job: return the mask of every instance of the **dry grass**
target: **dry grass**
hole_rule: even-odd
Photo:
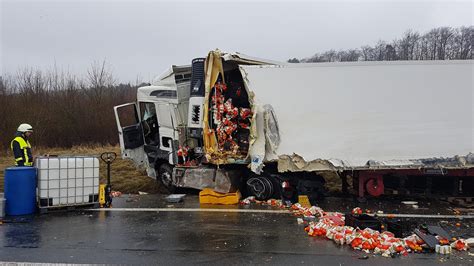
[[[160,187],[156,181],[146,175],[146,173],[138,171],[131,161],[120,159],[120,150],[118,146],[108,146],[78,146],[68,149],[54,148],[50,149],[46,148],[39,148],[34,150],[35,155],[79,155],[98,156],[104,152],[116,152],[118,155],[117,159],[111,164],[111,177],[112,189],[115,191],[120,191],[123,193],[137,193],[140,191],[151,193],[156,193],[160,191]],[[3,191],[4,169],[13,165],[13,159],[11,155],[0,156],[0,191]],[[100,179],[101,183],[106,183],[106,164],[100,159]]]

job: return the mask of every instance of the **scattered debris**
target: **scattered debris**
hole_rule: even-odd
[[[381,230],[383,229],[380,221],[371,215],[364,214],[361,208],[354,208],[351,213],[344,216],[342,213],[334,212],[326,212],[319,207],[315,206],[308,208],[296,203],[291,206],[291,210],[295,216],[303,216],[303,218],[297,218],[298,224],[302,224],[308,221],[308,225],[304,229],[310,237],[324,237],[333,241],[337,244],[342,245],[346,244],[351,246],[354,250],[359,250],[369,253],[379,254],[384,257],[394,257],[398,255],[406,256],[411,252],[420,252],[427,250],[441,254],[451,254],[452,250],[464,251],[468,249],[470,244],[474,242],[472,238],[467,240],[450,238],[449,234],[445,230],[438,226],[427,226],[423,225],[413,231],[414,233],[403,238],[395,236],[393,232],[376,230],[366,227],[368,218],[378,221]],[[277,200],[259,201],[252,197],[241,200],[241,204],[249,204],[253,203],[277,206],[281,208],[287,208],[282,202]],[[368,259],[367,254],[358,259]],[[356,220],[355,226],[348,225]],[[387,218],[394,218],[394,216],[386,215]],[[397,220],[394,223],[404,224]],[[362,217],[362,222],[356,221]],[[451,243],[449,239],[453,239],[455,241]],[[408,227],[403,229],[411,231]],[[306,220],[309,216],[311,220]]]
[[[400,203],[407,205],[416,205],[419,203],[416,201],[403,201]]]
[[[436,245],[435,250],[436,253],[443,254],[451,254],[452,250],[452,247],[448,245]]]
[[[474,197],[448,197],[447,200],[449,203],[463,207],[468,208],[474,208]]]
[[[438,239],[434,236],[421,231],[420,229],[415,229],[414,232],[417,236],[423,240],[430,249],[435,249],[437,244],[438,244]]]
[[[370,228],[376,230],[380,230],[381,228],[381,224],[380,220],[366,214],[348,214],[344,217],[346,217],[346,225],[353,226],[351,227],[366,228]]]
[[[383,219],[383,222],[382,227],[385,223],[385,225],[384,229],[393,233],[397,237],[402,238],[408,236],[412,234],[413,228],[417,227],[417,223],[408,219]]]
[[[116,198],[114,197],[119,197],[123,194],[121,192],[117,191],[113,191],[109,194],[111,194],[111,197]]]
[[[466,251],[469,247],[465,240],[460,239],[458,240],[457,240],[451,244],[451,247],[457,249],[459,251]]]
[[[148,193],[146,192],[139,191],[138,194],[141,195],[148,195]]]
[[[469,247],[474,247],[474,238],[469,238],[465,240],[466,244],[468,244]]]
[[[176,203],[181,202],[186,195],[187,194],[172,194],[170,195],[165,198],[167,202],[172,203]]]
[[[359,207],[357,207],[352,210],[352,214],[359,215],[363,213],[361,208]]]
[[[250,196],[240,201],[240,204],[243,205],[248,205],[252,203],[252,202],[256,202],[256,200],[255,196]]]
[[[130,195],[129,193],[128,199],[127,197],[126,202],[135,202],[139,201],[139,199],[138,195]]]
[[[451,239],[451,237],[444,229],[439,226],[427,226],[427,229],[430,234],[437,235],[445,239]]]

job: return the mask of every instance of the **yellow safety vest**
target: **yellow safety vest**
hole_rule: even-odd
[[[31,146],[28,140],[26,140],[20,136],[18,136],[14,138],[11,143],[11,148],[13,152],[13,144],[15,141],[19,143],[20,147],[20,148],[23,152],[23,156],[21,157],[15,158],[15,165],[18,165],[18,162],[22,160],[24,160],[24,166],[32,166],[33,164],[32,160],[31,162],[28,155],[28,149],[32,150],[31,149]]]

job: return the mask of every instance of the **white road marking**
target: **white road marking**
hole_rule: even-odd
[[[281,213],[291,214],[291,210],[268,210],[246,209],[224,209],[202,208],[100,208],[98,209],[85,209],[85,211],[112,212],[218,212],[223,213],[227,212],[238,213],[272,213],[283,214]],[[474,215],[449,215],[427,214],[367,214],[373,216],[383,217],[404,218],[424,218],[447,219],[474,219]]]
[[[385,217],[404,218],[429,218],[448,219],[474,219],[474,215],[448,215],[428,214],[368,214],[371,216]]]
[[[105,265],[103,264],[83,264],[65,263],[46,263],[28,262],[14,262],[0,261],[0,265],[17,266],[48,266],[52,265],[69,266],[75,266],[94,265]]]
[[[120,212],[223,212],[244,213],[283,213],[290,214],[289,210],[265,210],[243,209],[223,209],[201,208],[102,208],[98,209],[86,209],[84,210],[89,211]]]

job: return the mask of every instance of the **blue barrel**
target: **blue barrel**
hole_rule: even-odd
[[[7,215],[25,215],[34,213],[36,210],[36,167],[10,167],[5,169],[4,188],[4,193],[6,201],[6,206],[5,210]]]

